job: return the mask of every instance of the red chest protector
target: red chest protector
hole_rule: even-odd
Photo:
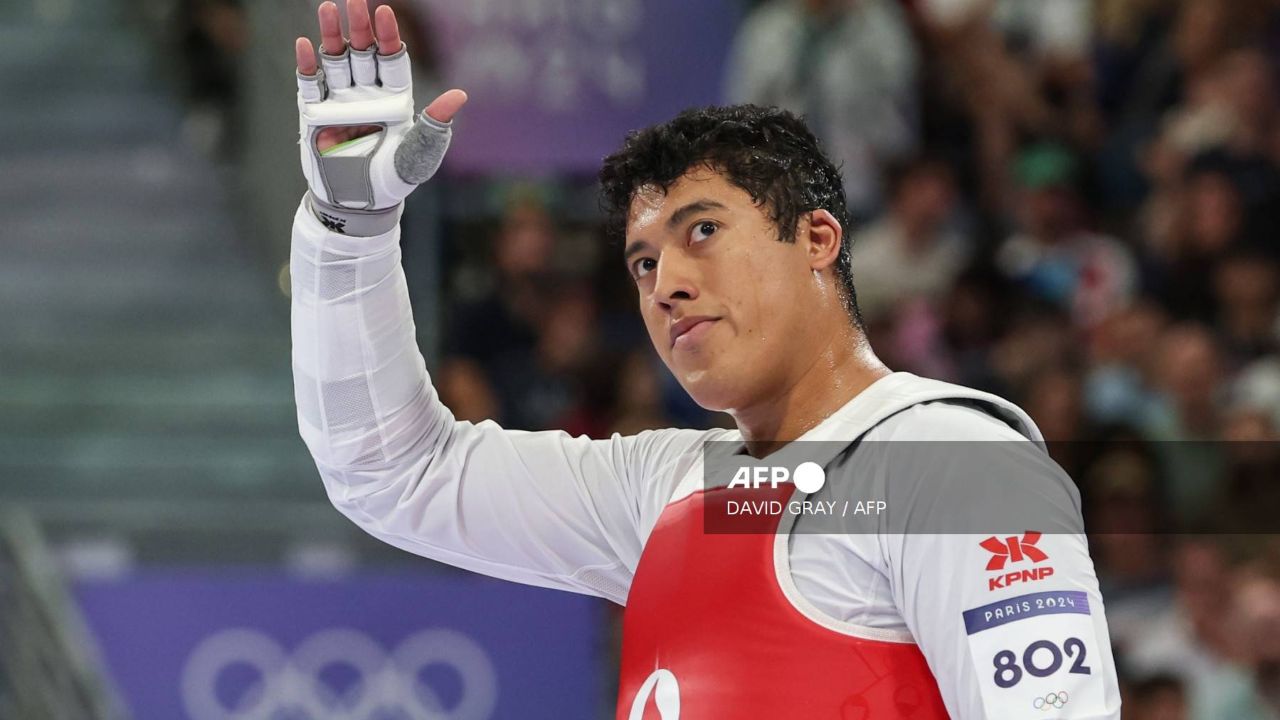
[[[802,615],[785,596],[776,578],[774,548],[779,518],[769,520],[770,531],[747,534],[705,534],[703,504],[724,502],[743,490],[720,488],[693,494],[666,506],[646,543],[627,599],[617,720],[941,720],[947,717],[936,683],[918,647],[910,644],[856,638],[822,626]],[[790,500],[794,487],[788,483],[770,491],[750,490],[749,499]]]

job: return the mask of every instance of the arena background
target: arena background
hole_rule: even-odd
[[[1029,410],[1080,487],[1124,686],[1125,718],[1251,719],[1280,717],[1280,452],[1280,94],[1280,2],[1243,0],[393,0],[415,57],[419,105],[445,86],[470,90],[443,173],[410,199],[403,243],[422,349],[442,395],[459,417],[603,436],[654,427],[726,424],[690,403],[648,346],[618,249],[602,241],[592,173],[626,131],[694,105],[747,100],[806,113],[843,169],[854,214],[854,277],[876,351],[891,367],[998,392]],[[482,579],[378,545],[331,510],[296,428],[289,363],[287,258],[290,222],[304,187],[297,165],[292,38],[315,33],[313,0],[9,0],[0,27],[0,239],[0,718],[610,718],[619,612],[601,601]]]

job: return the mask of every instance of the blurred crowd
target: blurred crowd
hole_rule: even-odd
[[[1052,453],[1080,485],[1131,718],[1280,718],[1280,542],[1280,436],[1280,66],[1280,0],[747,0],[719,97],[706,100],[780,105],[804,114],[844,173],[851,208],[854,281],[873,347],[888,366],[995,392],[1024,406],[1052,442]],[[499,219],[459,229],[447,265],[445,353],[430,362],[440,394],[460,418],[531,430],[557,428],[598,437],[659,427],[728,424],[694,406],[658,361],[643,330],[618,248],[603,246],[595,223],[561,212],[556,181],[508,187]],[[231,0],[201,0],[193,31],[217,45]],[[204,59],[197,68],[216,80],[225,69]]]
[[[1280,718],[1280,547],[1271,535],[1280,498],[1280,391],[1280,148],[1280,3],[1261,0],[771,0],[749,8],[730,57],[722,101],[781,105],[804,114],[842,168],[857,226],[851,229],[856,290],[874,347],[889,366],[1000,393],[1026,407],[1052,442],[1054,454],[1080,484],[1125,686],[1127,718]],[[447,355],[436,374],[443,396],[461,417],[523,428],[556,428],[599,436],[674,425],[724,423],[691,407],[648,347],[615,248],[583,252],[594,230],[560,221],[548,203],[514,192],[484,260],[488,278],[458,277]]]

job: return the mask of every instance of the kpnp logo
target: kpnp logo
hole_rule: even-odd
[[[1009,536],[1002,539],[992,536],[980,542],[980,546],[992,554],[986,566],[987,571],[1003,571],[1007,564],[1016,564],[1026,562],[1036,564],[1048,561],[1048,555],[1036,545],[1042,536],[1041,532],[1027,531],[1021,537]],[[1046,566],[1011,571],[988,579],[989,591],[1006,588],[1015,583],[1026,583],[1042,580],[1053,575],[1053,567]]]

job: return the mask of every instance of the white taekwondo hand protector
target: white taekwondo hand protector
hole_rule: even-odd
[[[410,62],[405,45],[394,55],[378,56],[376,45],[364,50],[349,49],[336,56],[320,53],[321,67],[315,76],[298,75],[298,99],[302,169],[310,189],[308,203],[321,222],[333,232],[370,237],[390,231],[397,224],[403,199],[419,184],[430,178],[438,169],[451,139],[451,123],[441,123],[422,113],[415,119]],[[379,126],[378,132],[320,151],[315,146],[320,129],[332,126]]]

